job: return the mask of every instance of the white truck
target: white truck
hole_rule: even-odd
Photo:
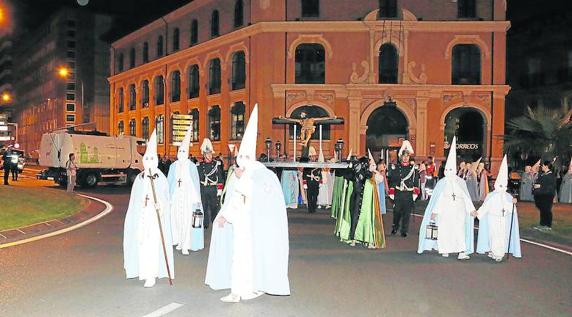
[[[111,137],[97,132],[75,132],[65,130],[42,134],[39,156],[39,164],[48,168],[40,174],[40,178],[47,179],[51,178],[57,183],[63,186],[67,183],[66,166],[70,153],[75,153],[77,168],[77,183],[84,187],[93,187],[99,184],[131,184],[143,169],[142,156],[138,151],[138,147],[145,141],[136,137],[126,136]]]

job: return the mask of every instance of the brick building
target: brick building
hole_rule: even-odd
[[[332,156],[335,140],[344,139],[344,153],[366,154],[368,146],[376,153],[396,147],[402,137],[411,140],[418,158],[434,155],[443,158],[447,146],[446,139],[457,133],[461,156],[475,159],[482,155],[496,163],[502,158],[502,140],[496,136],[504,134],[504,104],[509,88],[505,83],[506,33],[510,25],[505,19],[506,1],[462,0],[455,1],[405,0],[361,0],[359,6],[352,1],[320,0],[195,0],[113,43],[111,52],[112,66],[110,84],[111,129],[113,134],[125,133],[145,137],[156,127],[159,133],[160,154],[175,155],[176,147],[171,144],[170,119],[173,113],[194,114],[195,142],[210,136],[217,152],[227,155],[229,143],[238,143],[249,113],[255,103],[259,104],[259,153],[264,152],[264,140],[280,141],[288,154],[293,152],[292,132],[285,126],[272,124],[272,118],[280,116],[297,117],[303,110],[311,116],[336,116],[344,119],[344,124],[323,127],[325,157]],[[200,147],[194,146],[191,153],[198,154]]]

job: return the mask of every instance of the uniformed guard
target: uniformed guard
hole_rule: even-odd
[[[213,160],[213,147],[211,141],[207,138],[205,138],[201,146],[201,151],[203,155],[203,160],[197,164],[200,182],[200,189],[204,215],[204,228],[207,229],[217,215],[220,208],[219,197],[222,193],[223,183],[224,180],[223,165],[220,160]]]
[[[413,149],[409,141],[404,140],[398,154],[399,163],[395,164],[391,164],[388,171],[388,180],[390,188],[390,197],[394,200],[393,217],[393,222],[391,234],[395,235],[399,229],[402,237],[407,237],[410,217],[412,211],[414,207],[414,202],[419,192],[419,188],[415,186],[418,182],[419,178],[419,173],[410,162],[410,155],[413,154]]]

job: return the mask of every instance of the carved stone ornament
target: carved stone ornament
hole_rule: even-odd
[[[356,62],[352,63],[352,73],[350,77],[350,83],[353,84],[359,84],[366,83],[368,78],[369,72],[369,63],[364,60],[360,63],[364,70],[361,76],[358,75],[357,71],[357,67]]]
[[[317,94],[317,98],[324,101],[325,103],[329,104],[333,104],[334,99],[334,95],[331,93],[327,93],[323,92]]]
[[[412,82],[418,84],[426,84],[427,82],[427,77],[426,73],[425,64],[421,64],[420,66],[420,70],[419,75],[415,75],[416,62],[411,60],[408,64],[407,70],[408,76],[411,81]]]
[[[443,101],[446,103],[448,103],[456,99],[461,99],[463,98],[463,94],[460,92],[455,92],[453,93],[447,93],[443,95]]]
[[[287,95],[287,100],[289,103],[298,100],[307,98],[306,97],[306,93],[302,91],[299,91],[295,92],[288,92]]]

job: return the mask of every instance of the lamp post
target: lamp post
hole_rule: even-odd
[[[276,154],[276,158],[279,158],[280,157],[281,149],[281,145],[282,145],[279,139],[275,144]]]
[[[265,140],[265,144],[267,152],[267,161],[270,162],[270,151],[272,146],[272,142],[270,138],[268,136]]]
[[[338,159],[338,161],[342,161],[342,152],[344,144],[344,142],[341,138],[337,140],[334,146]]]
[[[70,70],[66,67],[61,66],[63,67],[58,68],[57,72],[59,77],[64,79],[68,79],[68,77],[72,74]],[[84,102],[84,85],[83,80],[79,79],[81,94],[81,105],[83,111],[84,109],[84,112],[86,108]]]

